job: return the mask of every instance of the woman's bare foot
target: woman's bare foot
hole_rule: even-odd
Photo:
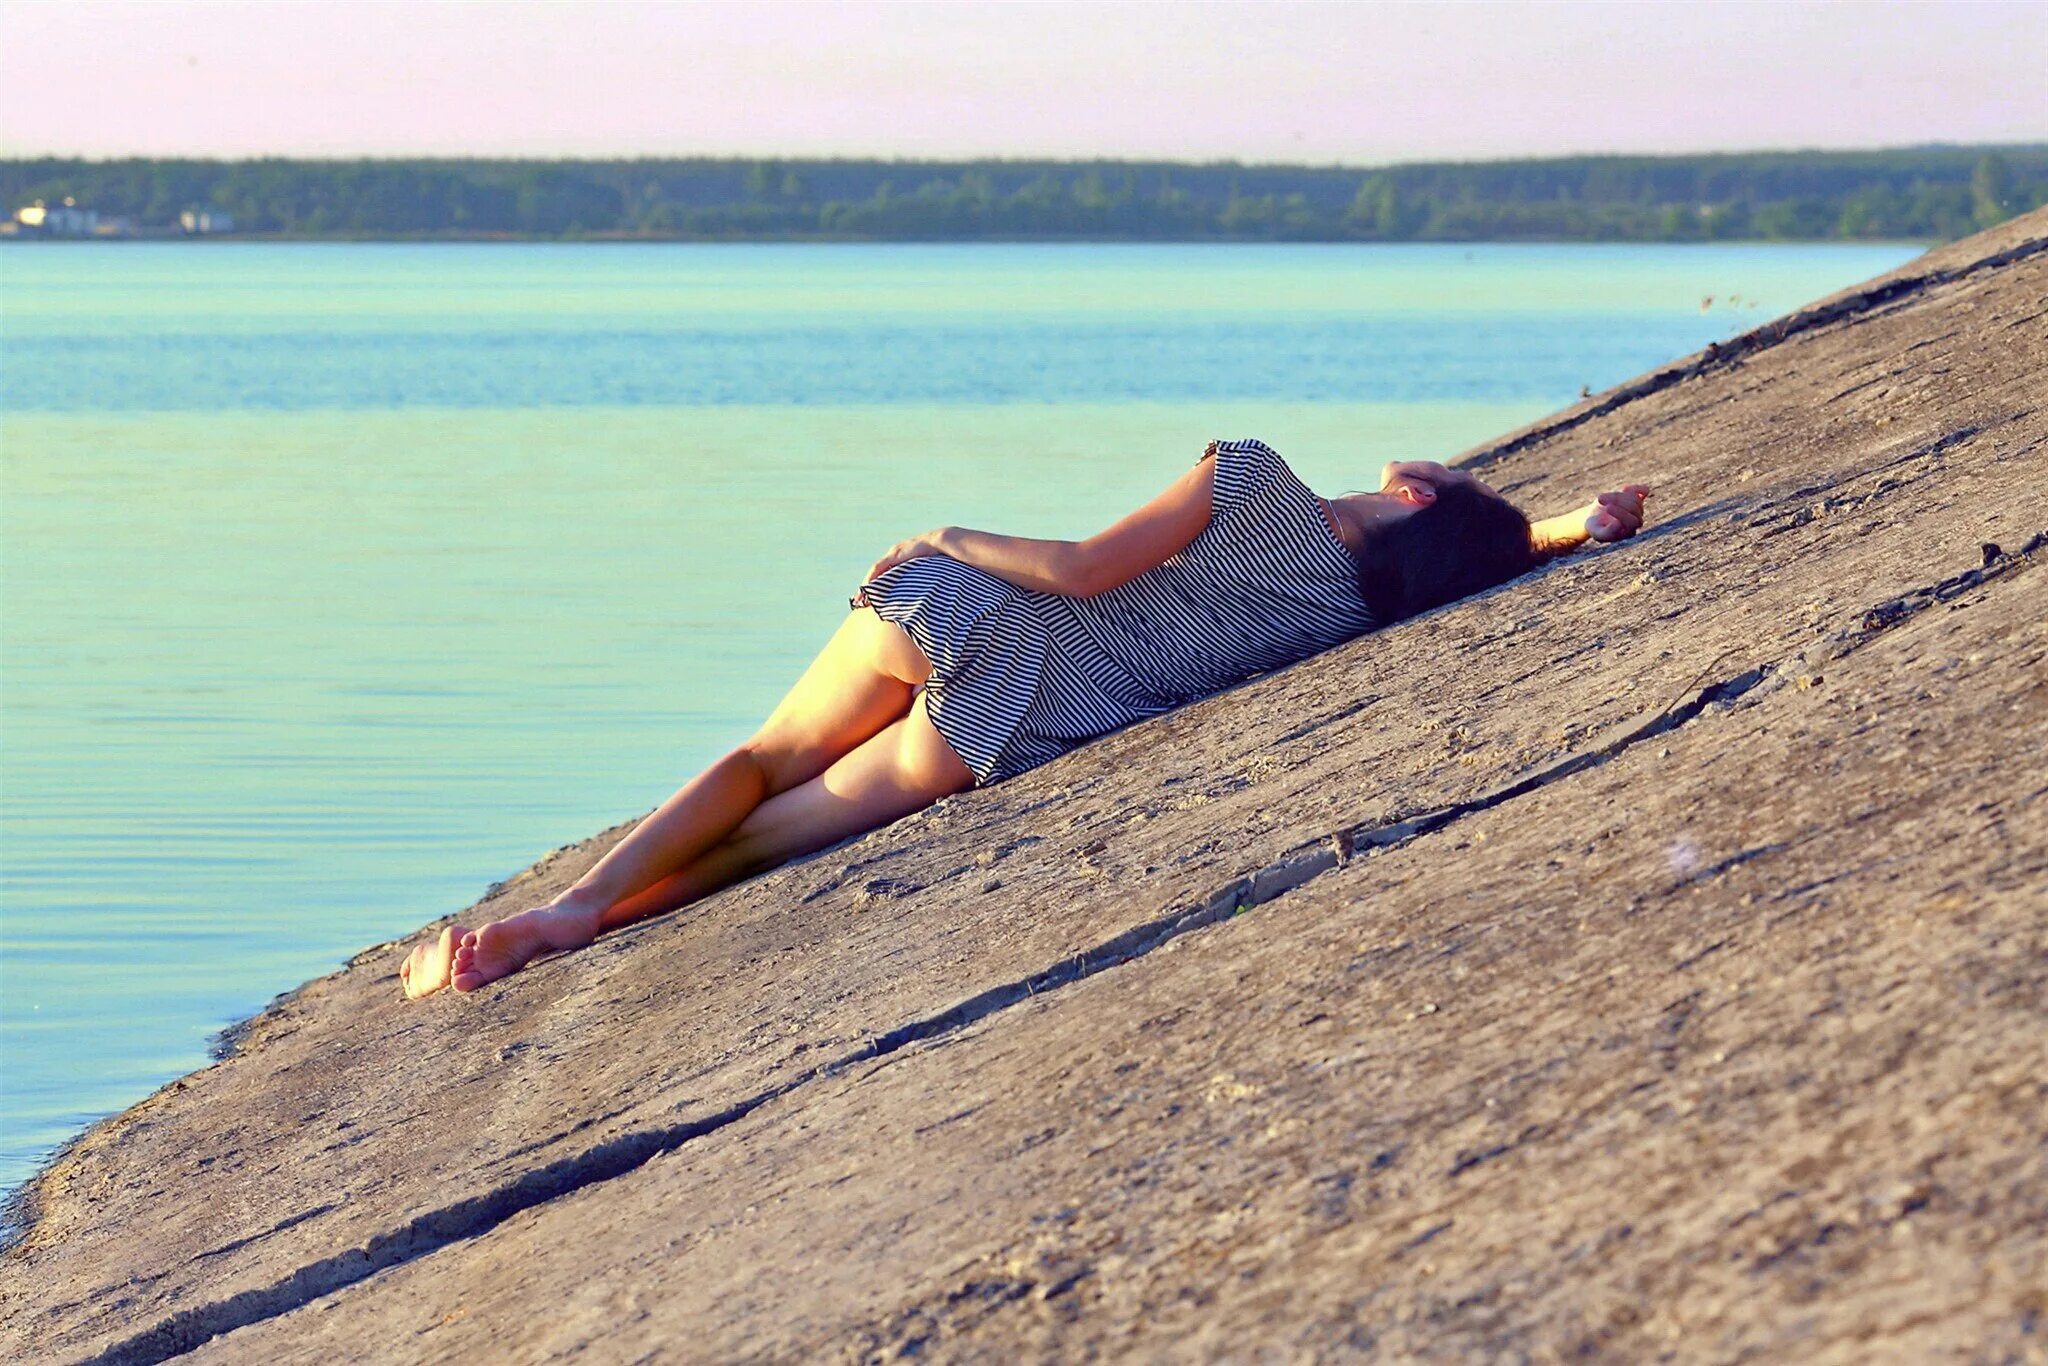
[[[451,985],[459,992],[469,992],[522,969],[533,959],[545,953],[580,948],[590,943],[598,931],[602,908],[564,899],[543,907],[533,908],[487,924],[461,937],[454,955]]]
[[[414,946],[398,970],[407,999],[416,999],[449,986],[455,956],[461,941],[468,932],[462,926],[451,926],[442,930],[436,938]]]

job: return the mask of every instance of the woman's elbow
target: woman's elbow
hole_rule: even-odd
[[[1109,590],[1123,581],[1100,553],[1092,553],[1089,547],[1079,543],[1068,543],[1057,573],[1063,595],[1077,597],[1092,597]]]

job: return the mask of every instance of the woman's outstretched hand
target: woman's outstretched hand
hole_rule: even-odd
[[[1588,538],[1597,542],[1610,543],[1625,539],[1639,532],[1644,520],[1644,503],[1652,491],[1647,486],[1631,483],[1618,491],[1602,493],[1582,510],[1584,530]]]
[[[1623,540],[1640,531],[1644,518],[1644,502],[1652,492],[1646,485],[1630,484],[1617,491],[1599,494],[1595,500],[1578,509],[1531,524],[1532,546],[1540,556],[1553,557],[1569,553],[1590,541],[1607,543]]]

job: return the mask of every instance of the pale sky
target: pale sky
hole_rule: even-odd
[[[1795,0],[1631,0],[1627,3],[893,3],[628,3],[473,0],[0,0],[0,152],[9,155],[790,155],[1143,157],[1363,163],[1618,151],[1653,152],[2048,140],[2048,0],[1799,3]]]

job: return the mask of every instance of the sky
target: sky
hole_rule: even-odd
[[[0,0],[0,155],[275,155],[1117,157],[1370,164],[1428,159],[2048,140],[2048,0],[1632,1],[1625,3],[1017,3],[674,3],[465,0]]]

